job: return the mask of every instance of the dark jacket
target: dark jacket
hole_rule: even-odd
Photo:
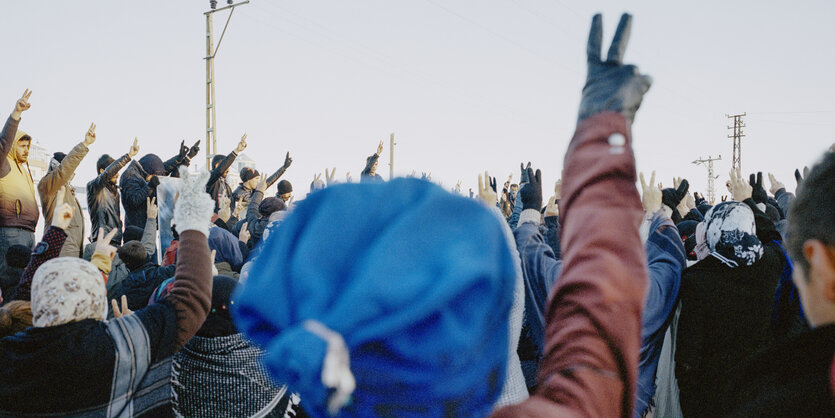
[[[120,209],[120,200],[118,188],[116,184],[111,183],[110,179],[116,175],[131,159],[128,153],[113,162],[101,173],[87,184],[87,192],[88,210],[91,221],[91,235],[93,242],[97,239],[100,226],[106,234],[115,227],[118,231],[111,242],[119,246],[122,239],[122,225]]]
[[[0,270],[0,290],[3,300],[0,304],[1,305],[11,301],[14,294],[21,279],[24,269],[19,267],[13,267],[7,265],[5,269]]]
[[[361,183],[372,182],[382,182],[384,181],[380,175],[375,172],[375,174],[370,174],[372,168],[379,158],[379,155],[373,154],[367,158],[367,163],[361,174]]]
[[[212,279],[210,267],[206,261],[209,255],[206,237],[197,231],[185,231],[180,235],[182,246],[177,273],[172,288],[164,300],[116,320],[100,321],[89,319],[46,328],[31,327],[16,335],[0,339],[0,416],[17,416],[33,414],[104,416],[110,406],[114,415],[131,415],[126,408],[132,408],[133,416],[171,415],[170,359],[202,325],[210,306]],[[111,400],[124,393],[127,388],[132,389],[124,400],[128,405]],[[121,391],[114,385],[114,381],[128,383]]]
[[[755,356],[732,371],[721,391],[726,395],[721,405],[723,415],[739,417],[835,417],[835,403],[831,387],[831,374],[833,359],[835,352],[835,324],[829,324],[795,336]]]
[[[244,184],[240,184],[234,191],[230,197],[231,201],[231,210],[234,211],[239,200],[241,201],[244,206],[244,209],[248,208],[251,201],[251,199],[254,189],[245,188]]]
[[[122,201],[125,211],[125,227],[134,226],[144,228],[147,215],[147,198],[155,196],[155,188],[152,184],[145,180],[149,174],[143,169],[139,162],[134,160],[128,166],[122,174],[119,183]]]
[[[129,309],[134,311],[146,307],[154,290],[164,281],[174,276],[176,265],[171,265],[162,267],[152,262],[147,262],[131,272],[121,283],[121,290],[118,294],[127,296],[128,305]]]
[[[679,383],[681,408],[684,416],[715,416],[726,411],[721,403],[721,391],[719,387],[730,369],[738,365],[747,357],[773,344],[774,338],[771,326],[772,308],[777,285],[785,265],[785,261],[778,243],[780,237],[771,221],[755,205],[750,198],[745,201],[755,214],[756,235],[764,246],[763,256],[751,266],[729,267],[714,256],[709,256],[688,268],[683,273],[680,294],[682,308],[679,319],[676,346],[676,377]]]
[[[234,162],[238,155],[234,150],[228,156],[224,158],[220,164],[215,168],[211,170],[206,190],[211,196],[216,203],[215,207],[215,211],[217,211],[219,203],[219,196],[221,195],[221,191],[224,190],[231,199],[232,194],[232,190],[226,181],[225,174]]]
[[[639,362],[639,374],[634,416],[639,417],[643,416],[650,405],[656,390],[656,374],[666,331],[671,321],[677,304],[682,271],[686,264],[685,252],[678,230],[670,219],[662,211],[658,211],[651,217],[648,238],[645,245],[649,275],[649,284],[642,319],[641,333],[642,341]]]
[[[537,382],[538,365],[543,357],[543,353],[545,341],[546,315],[548,296],[555,284],[560,273],[562,263],[554,254],[550,246],[546,243],[538,227],[538,213],[534,210],[529,210],[526,215],[530,214],[531,221],[524,221],[520,223],[514,232],[514,236],[521,260],[521,264],[525,286],[525,311],[522,329],[517,350],[521,363],[527,387],[533,389]]]

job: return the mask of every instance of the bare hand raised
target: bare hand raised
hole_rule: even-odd
[[[88,146],[92,144],[96,141],[96,135],[95,131],[96,127],[95,123],[91,123],[91,125],[87,132],[85,136],[84,142],[85,146]]]
[[[31,107],[30,103],[28,101],[32,93],[30,90],[26,89],[22,96],[17,101],[14,109],[11,115],[12,119],[19,120],[22,113],[27,110]]]

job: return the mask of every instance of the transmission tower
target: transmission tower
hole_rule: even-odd
[[[714,180],[720,176],[714,175],[714,166],[713,162],[722,159],[721,155],[715,158],[714,158],[709,155],[706,159],[700,157],[692,163],[696,165],[703,164],[707,167],[708,171],[707,199],[712,206],[715,201],[715,193]]]
[[[746,125],[744,123],[742,118],[747,115],[746,113],[733,115],[726,115],[729,119],[733,119],[733,126],[726,127],[733,130],[733,135],[728,135],[728,138],[733,138],[733,155],[732,168],[737,169],[739,173],[742,173],[741,166],[741,138],[745,136],[743,133],[743,129]]]

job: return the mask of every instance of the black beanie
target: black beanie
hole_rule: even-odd
[[[139,163],[145,171],[148,174],[160,176],[165,174],[165,170],[163,162],[156,154],[147,154],[139,159]]]
[[[141,241],[144,232],[143,228],[135,226],[127,226],[123,233],[123,242],[128,243],[126,242],[133,241]]]
[[[232,335],[237,333],[234,323],[231,317],[230,310],[234,302],[231,300],[237,281],[227,276],[219,276],[213,277],[212,290],[211,307],[208,315],[201,328],[197,331],[196,335],[206,338],[211,338]]]
[[[55,152],[52,157],[60,163],[65,158],[66,154],[62,152]]]
[[[241,182],[243,183],[259,176],[260,175],[258,171],[254,169],[247,167],[245,167],[241,169],[240,174]]]
[[[286,208],[284,201],[276,197],[268,197],[261,202],[259,206],[259,214],[264,217],[268,217],[274,212],[282,210]]]
[[[6,255],[6,263],[11,267],[26,268],[29,262],[31,254],[31,249],[23,245],[13,245],[8,248]]]
[[[696,260],[695,248],[696,246],[696,229],[699,222],[692,220],[686,220],[688,221],[683,221],[676,225],[678,229],[684,245],[687,259],[692,260]]]
[[[227,156],[221,155],[215,155],[212,159],[211,165],[212,169],[213,169],[219,165],[226,157]]]
[[[281,195],[292,192],[293,190],[292,186],[290,182],[286,180],[282,180],[278,183],[277,188],[277,195]]]

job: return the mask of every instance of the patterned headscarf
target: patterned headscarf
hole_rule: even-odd
[[[99,270],[91,263],[82,259],[69,257],[62,257],[48,261],[39,267],[34,276],[31,291],[31,307],[33,315],[33,326],[38,327],[50,327],[87,319],[105,320],[107,310],[107,301],[105,284]]]
[[[763,245],[756,236],[756,231],[753,211],[746,204],[739,202],[723,202],[713,207],[706,215],[706,241],[712,255],[730,267],[749,266],[757,262],[763,256]]]

